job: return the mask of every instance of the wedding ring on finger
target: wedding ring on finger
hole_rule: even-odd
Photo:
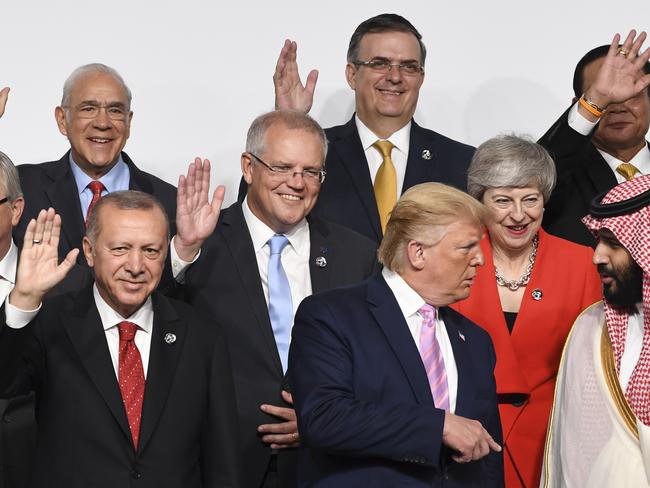
[[[32,244],[39,245],[43,242],[42,241],[38,239],[34,239],[32,242],[34,243]]]
[[[617,51],[617,55],[620,54],[621,54],[626,57],[629,53],[628,51],[622,48],[619,48]]]

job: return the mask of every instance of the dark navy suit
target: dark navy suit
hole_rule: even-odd
[[[298,480],[300,486],[331,487],[468,487],[503,487],[503,459],[501,453],[492,453],[478,461],[461,465],[451,460],[451,452],[441,443],[445,411],[435,408],[425,370],[417,348],[396,299],[379,272],[364,283],[315,295],[304,300],[296,314],[289,359],[289,368],[302,443],[299,462]],[[502,443],[494,376],[495,354],[488,334],[458,313],[447,307],[438,310],[447,328],[458,371],[456,415],[479,420],[497,442]]]

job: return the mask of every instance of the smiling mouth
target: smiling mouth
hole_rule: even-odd
[[[106,144],[112,142],[112,140],[107,138],[102,138],[94,137],[92,138],[88,138],[91,142],[99,144]]]
[[[528,226],[528,224],[524,224],[520,225],[512,225],[506,226],[508,230],[510,230],[512,234],[513,233],[520,234],[524,233]]]
[[[382,95],[395,96],[400,96],[405,92],[392,90],[387,89],[383,89],[379,88],[378,90]]]
[[[279,194],[280,197],[286,200],[291,201],[298,201],[302,200],[302,197],[296,195],[286,194]]]

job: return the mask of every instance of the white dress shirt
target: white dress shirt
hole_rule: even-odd
[[[411,120],[406,125],[391,135],[387,140],[395,146],[391,153],[391,158],[396,171],[397,181],[397,197],[401,196],[405,176],[408,157],[411,125]],[[372,145],[378,140],[383,140],[376,135],[355,115],[355,121],[357,129],[369,168],[371,179],[374,185],[375,178],[379,168],[383,162],[383,155]]]
[[[10,247],[8,251],[0,261],[0,301],[4,302],[5,299],[11,291],[15,284],[18,255],[17,248],[11,239]]]
[[[409,330],[418,350],[420,350],[419,340],[423,317],[418,311],[426,303],[404,280],[399,274],[384,268],[382,274],[386,282],[393,293],[397,301],[401,311],[407,323]],[[444,322],[437,316],[436,321],[436,335],[442,354],[447,375],[449,395],[450,412],[454,413],[457,399],[458,379],[458,371],[456,366],[452,347]]]
[[[568,122],[570,127],[577,132],[585,136],[589,135],[594,129],[598,122],[592,122],[585,118],[578,110],[578,102],[576,102],[569,111],[568,118]],[[643,175],[650,174],[650,150],[647,144],[628,162],[633,165],[639,170],[639,174]],[[603,150],[596,148],[612,170],[619,184],[626,181],[625,177],[617,172],[616,169],[619,165],[625,162],[616,158]]]
[[[619,382],[624,393],[635,367],[640,357],[643,343],[644,329],[644,316],[641,302],[637,306],[637,313],[628,315],[628,324],[626,334],[626,338],[623,353],[621,359],[619,375]]]
[[[101,320],[114,369],[117,378],[119,370],[118,366],[119,354],[119,331],[117,325],[122,321],[127,320],[134,323],[138,326],[134,340],[140,353],[145,377],[147,376],[153,321],[153,310],[151,297],[133,314],[127,318],[123,317],[109,306],[100,295],[95,283],[93,289],[94,300]],[[11,305],[7,299],[5,303],[6,325],[17,330],[27,325],[37,314],[40,310],[41,306],[34,310],[30,311],[21,310]]]

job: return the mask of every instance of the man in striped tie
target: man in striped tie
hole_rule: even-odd
[[[478,266],[484,264],[479,244],[486,212],[484,206],[459,190],[437,183],[423,183],[408,190],[399,200],[388,221],[378,255],[385,268],[365,282],[304,299],[296,314],[289,357],[289,368],[302,444],[298,475],[300,485],[325,487],[354,486],[390,487],[401,486],[424,487],[503,486],[503,461],[500,444],[501,432],[493,373],[496,358],[490,338],[480,328],[447,306],[468,296]]]

